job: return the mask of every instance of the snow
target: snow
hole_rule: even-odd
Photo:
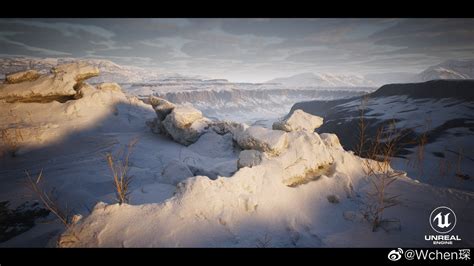
[[[371,231],[371,226],[360,217],[361,200],[372,185],[364,170],[364,160],[343,149],[335,134],[320,134],[300,128],[288,132],[228,121],[218,121],[207,118],[187,105],[172,104],[174,109],[161,118],[153,107],[119,90],[116,84],[91,85],[84,83],[77,87],[79,97],[63,102],[1,102],[0,107],[0,128],[20,128],[28,132],[21,143],[17,157],[4,157],[0,159],[0,200],[9,200],[14,206],[32,198],[25,187],[19,184],[25,169],[34,175],[43,169],[44,181],[48,190],[52,188],[63,207],[67,203],[74,213],[83,216],[67,231],[58,222],[38,223],[30,230],[0,245],[5,246],[56,246],[58,238],[61,247],[254,247],[268,237],[268,247],[400,246],[427,246],[422,235],[431,232],[427,221],[432,208],[448,203],[458,214],[457,232],[466,243],[473,243],[472,235],[468,230],[474,215],[471,192],[432,186],[403,175],[388,191],[402,195],[402,203],[386,212],[387,218],[399,218],[403,229],[393,232]],[[111,175],[104,157],[106,152],[117,152],[133,138],[139,138],[130,158],[130,173],[133,177],[130,189],[130,203],[120,205],[115,202]],[[201,134],[185,146],[163,133],[154,134],[146,124],[149,120],[161,121],[169,117],[183,130],[196,130]],[[338,203],[330,202],[331,197],[339,199]]]
[[[262,162],[262,158],[265,154],[261,152],[256,150],[244,150],[240,152],[239,157],[237,164],[238,164],[238,168],[247,167],[252,167],[258,165]]]
[[[323,124],[323,118],[317,116],[311,115],[297,108],[288,118],[286,118],[281,121],[275,122],[272,127],[275,130],[282,130],[288,132],[298,130],[306,130],[312,132]]]
[[[208,126],[208,121],[202,117],[202,113],[198,110],[192,107],[186,106],[178,106],[173,109],[170,114],[169,113],[163,121],[162,120],[163,127],[170,136],[176,141],[184,145],[189,145],[193,143],[204,133],[204,129]]]
[[[237,132],[234,134],[234,138],[241,148],[246,149],[253,149],[272,154],[278,154],[282,152],[287,146],[288,142],[287,137],[287,133],[283,131],[277,130],[272,130],[258,126],[251,126],[242,131]]]

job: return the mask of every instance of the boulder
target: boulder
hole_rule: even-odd
[[[211,130],[212,130],[218,134],[223,135],[230,133],[231,134],[235,136],[235,135],[239,135],[243,133],[249,126],[245,124],[236,122],[228,121],[213,121],[209,126]]]
[[[13,84],[22,82],[27,81],[33,81],[39,78],[40,76],[40,74],[35,70],[26,70],[28,71],[23,71],[10,74],[7,74],[5,80],[7,84]]]
[[[149,96],[149,101],[155,111],[157,115],[158,120],[163,121],[166,117],[166,116],[177,106],[172,103],[164,99],[157,97],[153,96]]]
[[[297,109],[288,117],[281,121],[275,122],[272,127],[272,128],[276,130],[282,130],[287,132],[304,130],[312,132],[323,124],[323,118],[309,114],[299,109]]]
[[[172,110],[170,114],[166,116],[162,123],[164,129],[171,137],[171,138],[177,142],[187,146],[197,141],[198,138],[203,134],[205,130],[208,126],[210,121],[207,119],[202,117],[202,113],[198,110],[192,107],[186,106],[177,106]]]
[[[252,149],[271,154],[276,155],[280,154],[287,146],[287,133],[283,131],[279,130],[273,130],[265,128],[258,126],[250,126],[245,131],[241,132],[238,131],[234,133],[234,139],[242,149]]]
[[[242,150],[244,151],[240,152],[239,158],[237,162],[237,167],[239,168],[248,167],[252,167],[260,164],[262,161],[264,155],[262,152],[255,150]]]

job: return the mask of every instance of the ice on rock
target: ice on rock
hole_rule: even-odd
[[[7,74],[5,80],[7,84],[13,84],[22,82],[27,81],[33,81],[40,77],[40,74],[35,70],[26,70],[28,71],[23,71],[10,74]]]
[[[234,137],[240,147],[244,149],[251,149],[269,153],[275,155],[280,154],[287,146],[287,133],[283,131],[277,130],[273,130],[269,129],[259,126],[252,126],[243,131],[239,131],[235,132]]]
[[[197,141],[198,138],[203,134],[209,123],[209,120],[203,117],[201,112],[193,107],[187,106],[176,106],[171,112],[163,121],[163,126],[167,133],[177,142],[187,146]]]
[[[252,167],[260,164],[264,155],[262,152],[255,150],[244,150],[240,153],[239,158],[237,164],[238,164],[238,168],[248,167]]]
[[[194,175],[193,174],[190,170],[187,165],[177,160],[173,160],[163,169],[162,176],[162,182],[173,185],[176,185],[183,180]]]
[[[281,121],[275,122],[272,127],[272,128],[276,130],[282,130],[288,132],[302,130],[313,132],[315,129],[320,127],[323,123],[323,118],[313,115],[307,113],[299,109],[297,109],[287,118]]]

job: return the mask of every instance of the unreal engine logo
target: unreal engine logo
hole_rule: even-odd
[[[448,233],[452,231],[456,225],[456,215],[453,210],[444,206],[435,208],[430,215],[429,220],[431,227],[438,235],[425,235],[425,241],[431,241],[435,245],[452,245],[454,241],[459,241],[462,239],[457,235],[449,235]]]

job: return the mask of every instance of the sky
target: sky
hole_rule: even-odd
[[[147,67],[168,73],[177,73],[187,75],[199,75],[211,78],[225,78],[231,81],[262,82],[278,77],[283,77],[307,72],[362,75],[374,73],[407,72],[419,73],[428,67],[450,59],[474,59],[474,19],[329,19],[325,18],[299,19],[248,19],[180,19],[176,18],[160,19],[0,19],[0,56],[68,57],[108,59],[119,64]]]

